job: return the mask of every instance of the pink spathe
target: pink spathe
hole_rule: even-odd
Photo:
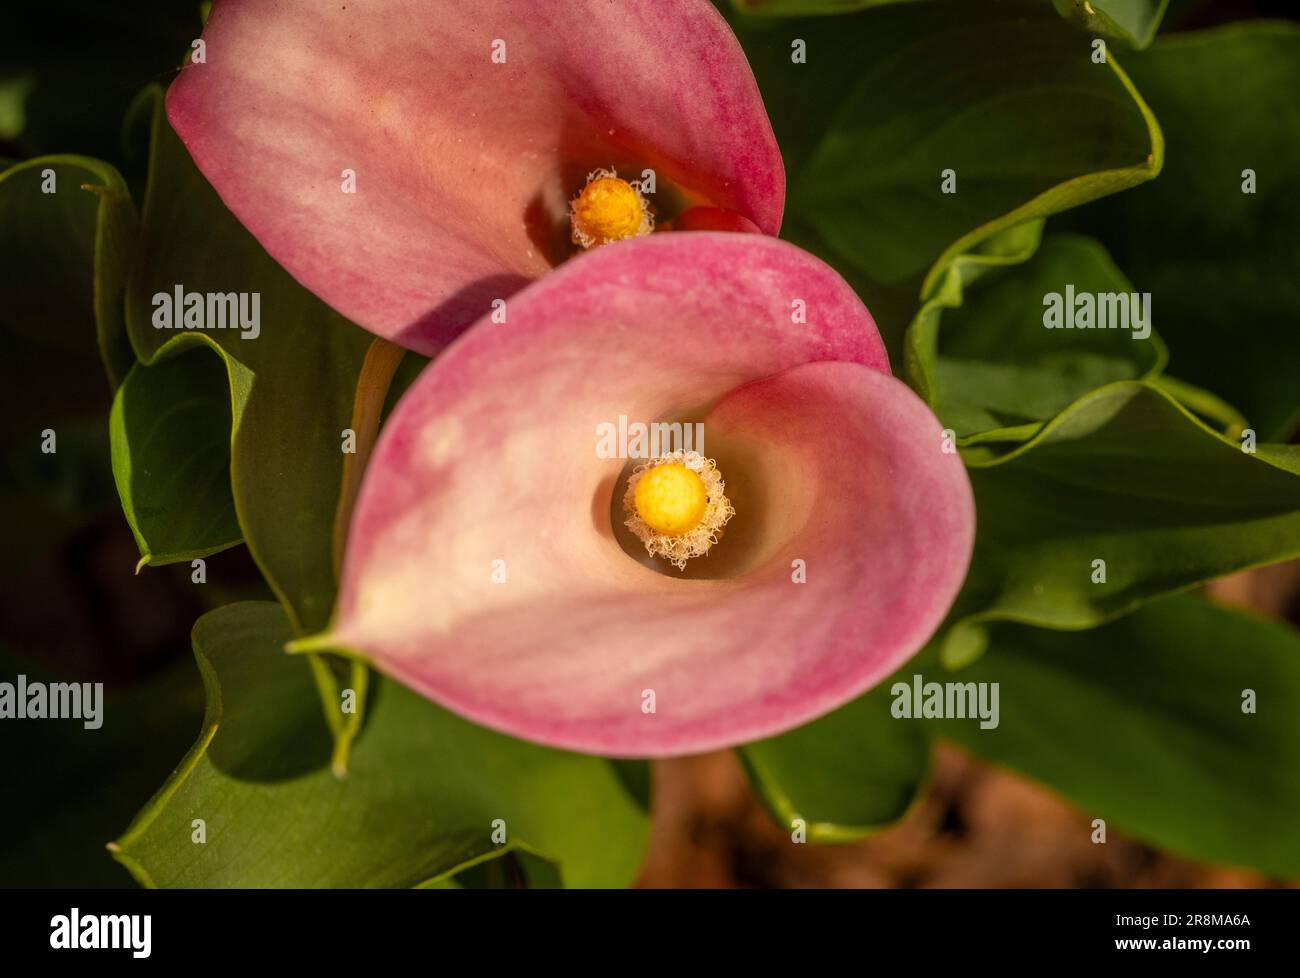
[[[615,165],[630,180],[653,168],[660,201],[671,191],[682,203],[723,208],[771,235],[779,230],[785,191],[781,159],[748,62],[724,20],[707,0],[616,2],[609,0],[357,0],[218,0],[203,33],[205,61],[187,65],[166,96],[169,120],[228,207],[276,259],[307,288],[364,328],[416,351],[435,354],[453,334],[569,256],[567,207],[593,169]]]
[[[386,422],[366,474],[351,526],[332,636],[405,684],[473,721],[537,742],[596,754],[649,757],[693,753],[775,735],[842,705],[891,673],[924,644],[942,621],[965,576],[973,543],[975,506],[961,458],[944,452],[941,425],[920,399],[892,375],[871,314],[834,270],[794,246],[761,235],[701,232],[649,236],[591,251],[513,297],[507,324],[479,321],[424,371]],[[705,576],[657,573],[625,552],[612,532],[611,500],[625,463],[597,456],[597,427],[622,415],[646,421],[700,419],[737,511],[721,542],[696,562]]]

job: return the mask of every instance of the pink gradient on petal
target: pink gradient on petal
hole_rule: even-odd
[[[592,251],[511,299],[508,324],[481,323],[461,337],[413,385],[383,429],[359,496],[347,550],[334,637],[423,695],[477,722],[539,743],[612,756],[677,756],[777,734],[846,702],[886,675],[920,647],[941,621],[964,576],[973,540],[973,500],[960,459],[942,453],[940,425],[918,397],[892,377],[872,318],[848,286],[823,263],[788,244],[762,236],[702,232],[655,236]],[[736,576],[694,581],[657,574],[622,552],[610,528],[608,506],[623,462],[596,457],[596,426],[624,414],[653,421],[684,411],[704,417],[709,455],[730,456],[745,476],[733,526],[752,558]],[[807,562],[807,584],[791,582],[794,559]],[[807,324],[792,323],[792,300],[806,302]],[[641,713],[642,693],[654,689],[657,712]],[[707,562],[734,541],[732,527]]]
[[[678,216],[672,223],[672,231],[730,231],[744,233],[761,233],[761,229],[746,217],[721,208],[700,206],[690,208]]]
[[[659,0],[652,4],[598,0],[478,0],[389,0],[349,4],[299,0],[220,0],[205,27],[207,63],[188,65],[167,93],[168,117],[200,168],[236,216],[300,282],[357,324],[414,350],[432,354],[446,338],[552,267],[566,252],[566,205],[591,169],[613,165],[655,168],[659,185],[675,186],[694,202],[726,207],[773,235],[779,228],[784,196],[783,166],[752,73],[728,25],[707,0]],[[354,170],[356,193],[342,193],[343,171]],[[491,60],[496,40],[505,41],[505,64]]]

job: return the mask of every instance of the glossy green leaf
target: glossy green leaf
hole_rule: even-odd
[[[897,352],[903,325],[939,289],[950,262],[1006,229],[1136,185],[1159,173],[1164,150],[1158,125],[1112,56],[1095,64],[1087,37],[1069,28],[1046,4],[938,2],[886,6],[842,17],[784,21],[738,18],[734,21],[755,70],[785,158],[789,185],[784,234],[833,263],[860,291],[882,325],[892,352]],[[806,63],[795,61],[797,43],[805,45]],[[944,193],[945,175],[956,192]]]
[[[124,511],[142,554],[142,564],[163,564],[206,556],[238,543],[241,536],[230,488],[231,411],[228,378],[220,360],[203,350],[192,350],[148,366],[136,365],[116,393],[110,420],[113,472]]]
[[[339,780],[329,771],[330,743],[307,662],[281,651],[293,634],[280,608],[267,602],[229,605],[200,618],[194,633],[196,655],[209,699],[202,735],[177,770],[116,844],[113,852],[143,884],[161,886],[414,886],[430,882],[507,851],[529,852],[557,865],[567,886],[615,886],[628,884],[639,866],[648,826],[646,816],[611,764],[604,760],[537,747],[476,727],[386,679],[375,684],[364,730],[353,748],[348,777]],[[194,819],[205,819],[206,843],[193,843]],[[508,839],[501,846],[493,841],[494,820],[503,820]]]
[[[954,619],[964,619],[952,640],[963,645],[963,655],[944,650],[949,663],[978,654],[980,643],[967,631],[981,621],[1001,619],[1065,629],[1089,628],[1158,597],[1240,569],[1300,556],[1300,452],[1288,446],[1260,446],[1253,454],[1201,424],[1164,392],[1143,383],[1121,381],[1089,393],[1048,423],[1032,440],[1011,448],[991,443],[964,449],[976,498],[978,524],[973,564],[955,607]]]
[[[1066,20],[1091,35],[1119,41],[1131,47],[1144,48],[1152,42],[1164,16],[1169,0],[1052,0],[1057,9]]]
[[[999,724],[988,730],[969,720],[925,721],[979,755],[1035,777],[1072,799],[1087,813],[1167,850],[1207,861],[1239,864],[1290,877],[1300,873],[1300,834],[1295,827],[1300,796],[1300,634],[1294,628],[1234,611],[1195,597],[1179,596],[1155,603],[1113,623],[1086,632],[1060,632],[1007,624],[994,628],[989,653],[974,666],[955,675],[927,675],[927,679],[999,683]],[[1255,694],[1254,712],[1246,712],[1248,690]]]
[[[130,367],[131,357],[123,332],[122,302],[127,274],[133,260],[138,227],[137,216],[125,183],[112,166],[86,157],[48,156],[17,163],[0,173],[0,311],[0,331],[14,339],[7,344],[5,380],[18,384],[42,349],[70,355],[74,358],[40,372],[57,392],[77,384],[87,389],[83,358],[97,351],[114,386]],[[69,375],[59,381],[61,366]]]
[[[244,230],[201,175],[155,103],[149,185],[142,216],[141,259],[128,285],[126,317],[128,334],[141,361],[155,364],[196,343],[218,353],[228,374],[233,424],[230,477],[235,510],[247,546],[297,627],[309,631],[323,627],[331,610],[336,583],[332,563],[332,533],[344,466],[343,433],[351,423],[358,376],[372,337],[333,312],[299,285]],[[260,298],[260,331],[232,329],[158,329],[152,323],[158,293],[173,295],[178,286],[186,293],[256,293]],[[178,551],[198,548],[173,539],[166,548]],[[146,539],[147,553],[164,547]],[[183,508],[187,502],[173,499],[172,508]]]
[[[1059,631],[1009,624],[995,625],[988,654],[971,667],[949,673],[926,650],[866,696],[799,730],[742,749],[752,780],[784,829],[796,815],[806,817],[809,841],[846,841],[899,817],[924,778],[927,746],[933,737],[951,738],[982,757],[1037,778],[1070,798],[1088,814],[1170,851],[1209,861],[1233,863],[1290,876],[1300,870],[1300,840],[1291,823],[1300,804],[1300,735],[1292,719],[1300,708],[1300,632],[1190,596],[1173,596],[1093,630]],[[924,683],[998,683],[996,726],[982,725],[977,709],[967,718],[940,719],[894,716],[895,705],[913,702],[894,691],[896,681],[913,690],[916,676]],[[1247,691],[1253,691],[1255,712],[1243,712]]]
[[[1244,434],[1249,425],[1246,419],[1233,407],[1212,393],[1181,380],[1166,375],[1154,378],[1151,383],[1177,400],[1186,408],[1209,426],[1231,438],[1238,439]]]
[[[1070,296],[1084,293],[1132,296],[1134,290],[1099,244],[1085,237],[1056,234],[1048,237],[1030,263],[987,278],[967,293],[959,306],[945,314],[933,349],[917,353],[913,360],[927,374],[931,403],[943,423],[964,438],[972,436],[1025,437],[1088,392],[1114,381],[1153,378],[1163,367],[1168,355],[1154,330],[1114,328],[1100,329],[1045,328],[1044,318],[1050,296],[1064,304]],[[920,340],[925,329],[917,327],[908,338]]]
[[[998,270],[1023,263],[1033,256],[1040,246],[1045,221],[1041,218],[1003,228],[947,263],[930,289],[903,337],[902,372],[912,387],[933,406],[936,397],[935,362],[938,356],[939,327],[945,310],[959,308],[964,301],[966,289],[983,277]]]
[[[1151,292],[1155,319],[1171,349],[1171,373],[1215,393],[1242,411],[1262,439],[1287,439],[1300,424],[1300,273],[1300,99],[1300,25],[1259,21],[1162,39],[1147,52],[1125,57],[1125,66],[1161,121],[1169,146],[1168,166],[1156,182],[1079,213],[1078,226],[1101,238],[1138,288]],[[1254,174],[1255,193],[1244,193],[1248,170]]]

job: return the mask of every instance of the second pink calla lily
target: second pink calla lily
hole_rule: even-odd
[[[216,0],[204,32],[202,59],[189,63],[167,93],[167,115],[197,164],[236,216],[299,282],[360,326],[409,348],[432,355],[458,330],[571,255],[569,205],[592,173],[609,168],[641,183],[646,170],[653,171],[654,190],[645,194],[665,221],[694,206],[710,209],[692,226],[749,227],[774,235],[779,229],[784,196],[783,165],[753,77],[735,36],[708,0],[526,2],[522,0],[367,0],[355,3],[312,0]]]
[[[934,634],[964,579],[973,543],[975,507],[961,458],[945,451],[941,425],[922,401],[891,374],[873,318],[845,282],[826,265],[789,244],[759,235],[700,232],[651,236],[594,250],[510,299],[506,323],[478,322],[423,372],[386,423],[366,473],[351,524],[337,614],[329,634],[306,644],[352,648],[381,670],[471,720],[540,743],[605,755],[650,757],[698,752],[777,734],[843,704],[893,672]],[[598,434],[621,419],[699,423],[735,513],[716,542],[682,571],[626,538],[622,504],[633,460],[602,457]]]

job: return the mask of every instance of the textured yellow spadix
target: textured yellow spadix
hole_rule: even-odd
[[[571,205],[571,222],[574,241],[588,248],[646,233],[653,227],[646,204],[635,186],[607,171],[598,171]]]
[[[707,490],[700,476],[682,464],[674,463],[652,467],[642,475],[635,489],[634,503],[637,514],[652,529],[665,535],[678,536],[693,530],[701,523],[708,506]]]

